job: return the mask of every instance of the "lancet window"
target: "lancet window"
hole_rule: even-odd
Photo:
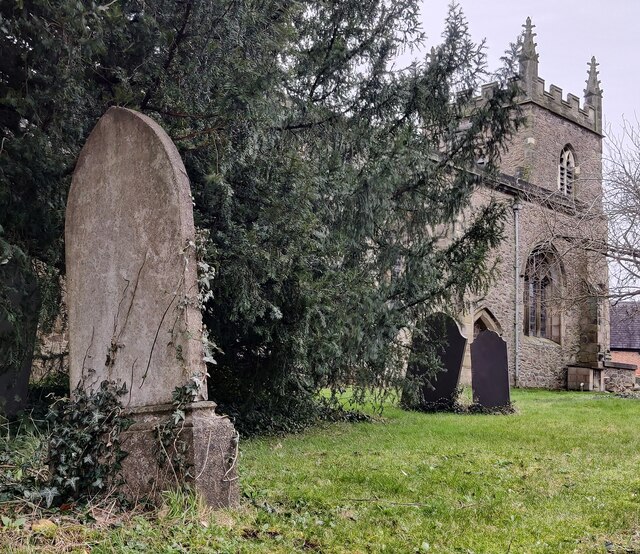
[[[573,192],[573,188],[575,177],[575,169],[576,167],[574,154],[570,146],[566,145],[563,149],[560,156],[558,172],[558,189],[563,195],[570,196]]]

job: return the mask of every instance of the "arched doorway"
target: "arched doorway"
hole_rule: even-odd
[[[474,319],[473,336],[477,337],[479,333],[485,330],[493,331],[502,336],[502,330],[500,324],[492,313],[488,308],[483,308],[475,313]]]

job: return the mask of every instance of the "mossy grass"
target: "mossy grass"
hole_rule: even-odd
[[[640,552],[640,401],[607,395],[541,391],[514,391],[516,413],[509,415],[439,414],[404,411],[390,405],[385,408],[383,418],[361,423],[331,423],[291,436],[250,439],[242,442],[240,466],[243,498],[240,509],[213,512],[202,507],[191,494],[173,493],[165,496],[165,506],[158,511],[129,516],[107,526],[60,524],[57,534],[44,537],[30,530],[29,513],[25,525],[0,529],[0,551],[25,552],[90,551],[94,553],[119,552],[320,552],[557,553]]]

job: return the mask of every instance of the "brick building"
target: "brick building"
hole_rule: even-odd
[[[572,93],[564,97],[561,89],[552,84],[548,89],[538,73],[538,57],[531,19],[526,20],[519,58],[519,71],[523,92],[519,102],[525,122],[514,136],[501,161],[501,174],[495,179],[485,181],[485,187],[475,193],[473,204],[478,205],[493,197],[509,205],[504,240],[496,254],[498,281],[485,297],[473,299],[469,312],[462,317],[462,328],[471,343],[474,335],[486,328],[497,331],[507,343],[511,384],[524,387],[564,388],[576,379],[567,368],[580,367],[590,375],[596,389],[601,387],[606,354],[609,350],[608,305],[604,300],[609,277],[604,256],[592,253],[584,247],[592,240],[605,240],[607,227],[602,208],[602,97],[595,58],[591,59],[583,102]],[[470,355],[466,353],[461,382],[466,385],[471,379]],[[490,95],[492,86],[483,89],[483,95]]]
[[[638,302],[632,301],[620,302],[611,305],[610,309],[611,345],[611,360],[616,363],[632,365],[636,367],[636,376],[640,378],[640,306]]]

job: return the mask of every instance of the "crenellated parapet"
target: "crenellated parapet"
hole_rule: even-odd
[[[536,48],[534,28],[530,18],[527,18],[522,35],[519,40],[519,68],[518,75],[521,93],[518,103],[522,105],[529,103],[533,103],[577,124],[597,134],[602,136],[602,91],[598,77],[597,64],[594,56],[589,63],[588,77],[583,101],[577,96],[571,93],[564,97],[562,88],[552,83],[547,90],[545,80],[538,76],[539,58]],[[474,99],[475,104],[479,104],[491,98],[494,90],[498,87],[498,83],[492,82],[483,85],[479,96]]]
[[[545,80],[538,76],[538,62],[539,56],[536,50],[537,44],[533,41],[536,35],[533,31],[535,26],[531,23],[531,18],[527,18],[520,41],[519,62],[519,75],[522,91],[521,104],[532,102],[578,124],[602,136],[602,92],[598,78],[597,64],[594,56],[591,60],[587,82],[587,87],[584,92],[584,101],[582,105],[578,96],[570,93],[564,98],[562,89],[554,84],[550,85],[548,91],[545,87]]]
[[[601,105],[598,107],[589,103],[585,100],[582,105],[578,96],[570,93],[564,98],[562,89],[552,83],[547,91],[545,88],[545,80],[537,76],[520,100],[521,104],[528,102],[532,102],[580,125],[598,134],[602,135],[602,112]]]

